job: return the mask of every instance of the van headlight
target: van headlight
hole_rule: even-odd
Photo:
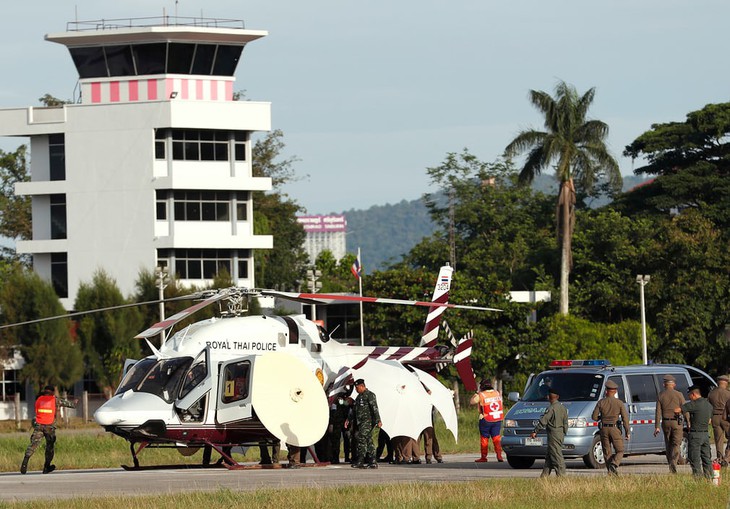
[[[587,423],[586,418],[582,417],[578,417],[580,418],[576,418],[568,419],[568,421],[569,427],[574,428],[583,428],[587,427]]]
[[[504,427],[507,428],[516,428],[517,426],[517,420],[507,419],[505,420],[504,421]]]

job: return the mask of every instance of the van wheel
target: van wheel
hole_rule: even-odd
[[[686,434],[684,434],[680,446],[679,450],[678,465],[684,465],[688,464],[688,438]]]
[[[600,440],[600,438],[597,434],[593,439],[590,451],[587,455],[583,456],[583,460],[586,467],[596,469],[602,468],[605,464],[605,460]]]
[[[513,468],[518,469],[528,469],[533,466],[536,458],[528,457],[512,456],[508,455],[507,460],[508,464]]]

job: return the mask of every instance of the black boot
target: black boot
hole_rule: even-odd
[[[21,474],[26,474],[27,470],[28,460],[29,462],[29,457],[25,456],[22,462],[20,469]]]
[[[48,465],[45,465],[43,469],[43,474],[47,474],[53,472],[56,468],[56,466],[52,464]]]

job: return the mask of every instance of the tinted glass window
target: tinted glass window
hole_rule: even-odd
[[[221,398],[222,403],[229,403],[245,399],[247,398],[248,394],[250,363],[249,360],[236,363],[225,366],[224,373],[223,392]]]
[[[190,72],[195,45],[190,44],[170,43],[168,50],[168,73],[189,74]]]
[[[187,394],[204,380],[207,375],[207,368],[205,362],[199,362],[192,367],[185,376],[180,394],[180,399],[184,398]]]
[[[152,394],[157,396],[169,403],[174,400],[182,381],[183,376],[192,362],[192,358],[188,357],[160,360],[147,374],[139,386],[138,391]]]
[[[102,47],[93,47],[91,48],[69,48],[70,53],[79,73],[80,78],[103,77],[108,76],[104,55]]]
[[[526,401],[546,401],[549,388],[554,388],[560,395],[560,401],[593,401],[597,400],[602,396],[601,391],[603,383],[603,375],[590,373],[573,373],[566,371],[562,372],[545,373],[537,376],[528,389],[523,400]]]
[[[163,74],[165,71],[165,67],[167,47],[167,43],[156,43],[154,44],[145,44],[132,46],[132,51],[135,59],[138,75]]]
[[[157,363],[157,360],[153,358],[148,358],[140,361],[133,365],[129,370],[120,384],[115,394],[120,394],[136,387],[146,375],[151,368]]]
[[[615,382],[618,386],[617,394],[619,399],[624,402],[626,402],[625,386],[624,385],[623,378],[620,376],[611,376],[608,380]]]
[[[216,55],[215,64],[213,70],[213,75],[226,76],[232,76],[234,74],[244,46],[237,46],[219,45]]]
[[[192,74],[210,75],[217,46],[213,45],[197,44],[196,48],[192,70]]]
[[[628,375],[627,377],[631,398],[630,403],[651,402],[655,402],[657,394],[653,376],[649,374],[644,375]]]
[[[676,382],[675,389],[683,394],[686,399],[687,395],[687,390],[689,386],[685,377],[683,374],[671,373],[675,378]],[[656,381],[660,391],[664,389],[663,377],[668,373],[654,375]]]
[[[131,47],[127,45],[121,46],[111,46],[105,47],[106,58],[110,76],[131,76],[135,75],[135,71],[132,56]]]

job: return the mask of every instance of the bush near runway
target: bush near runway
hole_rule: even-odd
[[[79,421],[74,421],[69,428],[59,427],[57,431],[56,454],[54,462],[59,469],[117,468],[122,464],[132,465],[128,442],[103,430],[96,424],[84,424]],[[459,439],[458,444],[439,418],[436,423],[436,430],[443,454],[472,453],[478,456],[479,444],[476,409],[464,409],[459,415]],[[16,432],[14,421],[3,421],[0,430],[8,432],[0,434],[0,472],[17,472],[30,438],[31,431],[30,422],[23,422],[24,432]],[[176,465],[199,464],[202,460],[202,451],[186,458],[173,449],[146,449],[139,454],[140,464],[144,466],[176,464]],[[29,462],[29,470],[41,470],[44,458],[44,441]],[[245,455],[235,454],[234,458],[240,462],[258,462],[260,458],[258,448],[254,447],[249,449]],[[219,456],[213,453],[213,461]]]
[[[329,488],[288,488],[240,492],[225,490],[159,496],[94,498],[11,503],[2,506],[11,508],[20,507],[32,509],[118,509],[122,507],[132,509],[196,507],[215,507],[342,508],[440,508],[451,509],[497,507],[501,509],[541,509],[552,506],[564,508],[609,507],[613,509],[626,509],[668,507],[691,507],[695,509],[724,508],[728,502],[728,486],[717,487],[705,481],[698,481],[687,475],[663,476],[591,477],[575,477],[540,479],[493,479],[469,482],[391,484]]]

